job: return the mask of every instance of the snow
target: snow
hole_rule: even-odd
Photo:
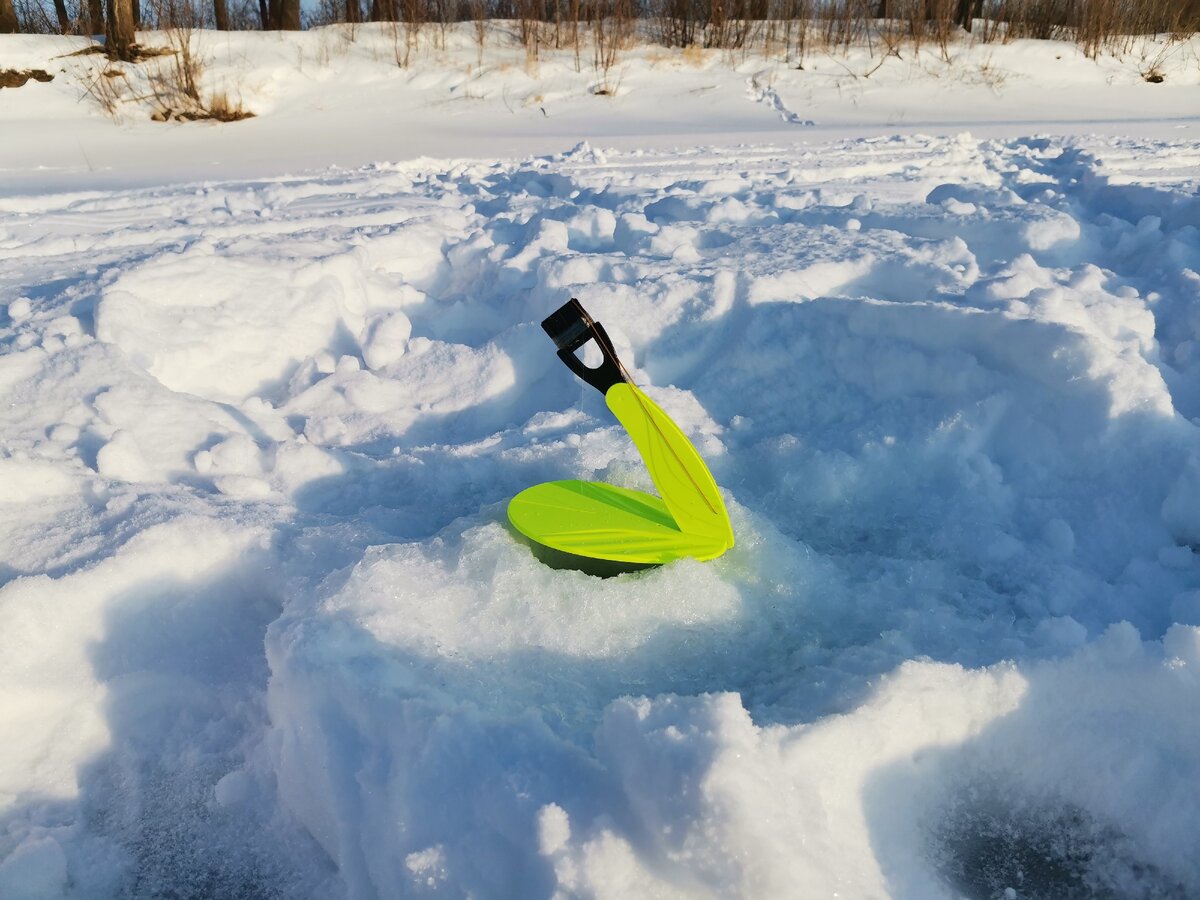
[[[333,29],[292,36],[202,35],[236,48],[259,118],[227,125],[107,122],[56,81],[5,91],[0,155],[0,693],[0,897],[896,897],[1194,896],[1200,883],[1200,191],[1184,62],[1159,86],[1139,82],[1135,61],[1064,59],[1062,107],[1047,101],[1037,68],[1055,46],[1030,41],[986,50],[1018,88],[967,116],[980,85],[883,66],[847,112],[816,88],[811,66],[747,86],[752,61],[633,59],[590,144],[580,124],[600,102],[563,57],[481,78],[470,116],[433,105],[477,51],[401,71],[367,26],[353,43]],[[634,378],[692,437],[724,491],[738,545],[713,563],[686,561],[607,579],[544,565],[505,523],[507,499],[543,479],[592,478],[649,491],[650,479],[600,397],[564,369],[537,323],[572,295],[605,325]],[[0,55],[33,66],[62,40],[5,36]],[[946,128],[893,127],[874,117],[907,88],[907,108]],[[496,111],[515,83],[551,104],[556,116]],[[392,124],[411,112],[413,144],[402,152],[385,144]],[[69,133],[93,142],[95,172],[70,161]],[[1003,118],[1036,94],[1017,125]],[[307,115],[310,143],[291,129]],[[221,167],[195,164],[220,149]]]
[[[45,69],[55,80],[5,91],[3,119],[23,140],[0,142],[0,178],[10,194],[157,186],[168,181],[267,179],[333,165],[349,168],[402,159],[508,158],[556,153],[585,139],[597,148],[670,149],[717,144],[818,142],[883,133],[953,135],[965,130],[982,137],[1090,133],[1188,139],[1200,124],[1195,92],[1200,80],[1200,40],[1137,39],[1120,55],[1090,60],[1074,45],[1034,39],[987,45],[956,38],[943,52],[932,44],[879,58],[862,45],[844,53],[821,50],[811,36],[803,56],[755,47],[737,51],[691,48],[686,54],[642,42],[623,49],[609,73],[598,67],[586,34],[580,47],[546,45],[532,58],[519,43],[517,22],[491,23],[480,49],[471,22],[449,27],[426,26],[416,35],[384,23],[327,27],[290,35],[232,32],[140,33],[140,43],[172,52],[137,65],[110,64],[100,55],[72,55],[89,43],[81,37],[6,36],[0,66]],[[187,103],[165,86],[185,39],[198,68],[197,84],[202,103],[221,96],[256,116],[224,127],[151,122],[151,114]],[[271,209],[252,188],[225,197],[232,215],[250,205],[267,221]],[[110,102],[122,127],[113,128],[103,103]],[[1162,84],[1144,81],[1151,69],[1164,75]]]

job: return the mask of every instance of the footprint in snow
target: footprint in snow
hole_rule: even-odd
[[[795,113],[788,109],[776,90],[768,85],[762,85],[752,77],[747,80],[747,91],[752,101],[764,104],[778,113],[783,120],[788,123],[803,126],[815,126],[815,121],[802,118]]]

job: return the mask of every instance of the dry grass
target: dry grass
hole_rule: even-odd
[[[0,88],[10,88],[21,87],[31,80],[38,82],[51,82],[54,76],[42,69],[27,69],[23,70],[7,69],[0,69]]]
[[[173,121],[182,122],[201,121],[234,122],[251,118],[256,115],[244,107],[240,99],[232,100],[223,91],[212,94],[206,104],[197,104],[194,108],[181,110],[162,110],[151,115],[152,120],[164,122]]]
[[[199,26],[203,18],[192,0],[155,0],[148,6],[142,6],[163,25],[160,32],[166,46],[135,47],[132,61],[111,63],[104,59],[102,48],[98,52],[89,47],[68,56],[78,58],[75,75],[84,84],[84,94],[114,119],[147,114],[151,120],[162,122],[212,121],[231,122],[253,117],[254,113],[245,107],[239,95],[234,100],[228,90],[204,90],[206,63]]]

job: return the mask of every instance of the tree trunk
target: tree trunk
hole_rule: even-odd
[[[278,27],[282,30],[287,31],[297,31],[301,30],[300,0],[280,0],[280,19]]]
[[[87,0],[87,9],[88,15],[87,20],[90,36],[96,36],[106,32],[104,8],[102,0]]]
[[[269,30],[296,31],[300,30],[300,0],[267,0],[268,8]]]
[[[346,0],[345,8],[346,22],[353,24],[361,22],[361,9],[359,0]]]
[[[132,0],[108,0],[108,11],[106,35],[106,47],[108,56],[112,59],[132,62],[135,39]]]
[[[65,5],[65,0],[54,0],[54,5],[60,29],[60,33],[64,35],[70,34],[72,29],[72,25],[70,17]]]
[[[0,0],[0,33],[17,33],[18,29],[18,24],[12,0]]]
[[[960,25],[969,33],[972,31],[972,26],[973,20],[980,4],[981,0],[958,0],[955,21]]]
[[[268,4],[268,0],[258,0],[261,26],[262,30],[270,30],[271,26],[270,17],[270,12]]]
[[[213,0],[214,8],[214,21],[216,30],[221,31],[229,31],[228,13],[226,0]]]

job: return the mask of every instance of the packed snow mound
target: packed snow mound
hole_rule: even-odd
[[[118,279],[107,289],[96,310],[96,338],[120,347],[130,359],[173,391],[191,393],[213,400],[238,401],[246,397],[270,393],[270,386],[284,381],[306,359],[330,345],[349,312],[339,281],[290,276],[288,270],[266,264],[266,260],[223,259],[208,247],[191,247],[182,252],[168,254]],[[264,346],[261,334],[273,334],[273,340]]]
[[[412,163],[258,182],[16,199],[0,217],[0,429],[0,671],[8,741],[0,750],[0,896],[595,897],[1179,897],[1200,894],[1200,439],[1200,202],[1190,169],[1200,145],[1139,140],[979,140],[966,135],[839,142],[814,148],[619,152],[588,147],[516,163]],[[574,295],[606,326],[634,377],[693,439],[722,486],[738,542],[727,554],[604,579],[547,565],[505,524],[505,503],[524,486],[554,478],[588,478],[651,491],[637,454],[598,396],[563,369],[537,322]],[[161,236],[145,229],[150,211],[171,208]]]

